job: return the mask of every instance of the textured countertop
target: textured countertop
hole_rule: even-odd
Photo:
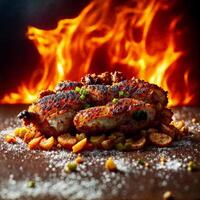
[[[175,199],[192,200],[200,199],[200,171],[191,172],[187,171],[187,163],[192,160],[200,164],[200,108],[178,108],[174,109],[174,119],[183,119],[191,132],[191,136],[182,141],[174,142],[171,147],[163,148],[148,147],[142,150],[131,152],[101,151],[83,152],[84,163],[79,165],[77,172],[65,173],[63,169],[67,161],[73,161],[76,155],[64,150],[40,151],[42,150],[27,150],[26,145],[19,140],[17,144],[8,144],[3,140],[4,135],[10,131],[20,123],[16,119],[16,114],[26,106],[21,105],[10,106],[8,105],[0,105],[0,130],[1,128],[0,140],[0,199],[38,199],[112,199],[151,199],[153,200],[162,199],[164,191],[171,191]],[[119,171],[115,172],[109,172],[104,169],[105,160],[111,155],[117,164]],[[139,158],[149,163],[150,167],[146,168],[138,164]],[[35,181],[35,188],[30,188],[26,186],[29,181]],[[161,155],[167,159],[163,166],[160,162]],[[196,122],[192,122],[192,118],[197,118]]]

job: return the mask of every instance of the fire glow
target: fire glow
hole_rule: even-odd
[[[129,75],[134,75],[139,78],[158,85],[168,91],[169,101],[169,106],[188,105],[194,100],[189,83],[189,77],[190,73],[189,68],[184,69],[180,68],[177,75],[177,61],[185,55],[184,50],[176,50],[176,43],[177,31],[176,26],[180,19],[179,17],[175,17],[166,23],[163,35],[158,31],[159,27],[156,22],[161,11],[165,12],[171,7],[157,0],[141,1],[127,1],[126,4],[114,5],[114,1],[110,0],[105,1],[95,0],[86,6],[76,18],[60,20],[57,26],[54,30],[43,30],[33,27],[29,27],[27,34],[28,38],[33,41],[41,56],[41,60],[37,68],[30,77],[30,80],[26,80],[17,88],[17,92],[13,92],[4,96],[0,103],[32,103],[37,97],[39,91],[47,88],[52,90],[59,81],[67,79],[72,80],[79,80],[82,75],[96,71],[93,67],[98,60],[103,59],[107,65],[100,67],[98,72],[116,70],[120,70]],[[181,82],[181,91],[180,84],[177,84],[178,80]]]

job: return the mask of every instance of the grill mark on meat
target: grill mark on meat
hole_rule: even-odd
[[[61,91],[63,92],[58,92],[58,93],[46,96],[38,100],[38,102],[34,105],[39,105],[42,113],[49,111],[55,108],[61,110],[65,109],[70,106],[74,106],[73,107],[75,110],[80,109],[85,102],[86,101],[81,100],[80,98],[80,94],[74,91]]]

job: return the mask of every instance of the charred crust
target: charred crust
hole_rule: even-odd
[[[105,72],[98,75],[97,76],[94,72],[94,74],[88,74],[81,79],[81,83],[84,85],[103,84],[101,85],[112,85],[113,83],[117,83],[122,81],[126,79],[125,78],[122,72],[117,71],[113,72],[111,72],[111,73],[107,71]]]
[[[41,98],[45,96],[52,95],[50,94],[55,94],[55,92],[50,90],[44,90],[39,93],[39,98]]]
[[[115,71],[111,73],[112,83],[118,83],[126,79],[123,73],[119,71]]]
[[[55,111],[56,112],[60,110],[66,110],[70,108],[73,108],[74,110],[78,110],[82,108],[87,102],[88,99],[87,98],[82,100],[80,97],[80,94],[74,91],[75,90],[72,90],[68,91],[61,91],[51,95],[45,96],[38,101],[37,104],[41,113],[39,114],[48,114],[49,111],[50,113]]]
[[[87,85],[98,84],[98,77],[95,73],[93,74],[88,74],[85,76],[81,78],[81,82],[83,85]]]
[[[112,77],[111,73],[107,72],[105,72],[97,76],[98,77],[98,81],[100,84],[107,85],[112,85]]]
[[[77,87],[81,87],[82,85],[82,83],[74,81],[63,81],[59,83],[58,83],[55,88],[55,91],[58,91],[56,92],[61,91],[66,91],[73,90]]]
[[[20,112],[17,117],[20,119],[27,119],[27,120],[31,119],[31,113],[26,110],[24,110]]]

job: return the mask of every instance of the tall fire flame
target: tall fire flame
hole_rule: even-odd
[[[30,80],[25,81],[17,88],[17,92],[6,94],[0,103],[30,103],[35,100],[39,91],[45,89],[53,89],[56,83],[64,79],[79,80],[81,76],[87,73],[105,71],[120,70],[130,76],[134,75],[140,78],[160,86],[169,92],[169,106],[183,105],[187,105],[191,103],[194,97],[191,93],[191,89],[188,84],[190,71],[186,68],[177,70],[177,61],[184,56],[184,51],[177,48],[176,40],[177,34],[177,30],[176,26],[180,19],[179,17],[175,17],[167,21],[162,32],[158,30],[163,19],[159,18],[159,13],[168,11],[171,6],[163,3],[164,1],[149,0],[128,1],[124,4],[111,0],[104,1],[100,0],[94,0],[89,3],[76,18],[60,20],[57,26],[54,30],[43,30],[33,27],[29,27],[27,34],[29,39],[33,41],[41,57],[41,61],[37,69],[30,76]]]

